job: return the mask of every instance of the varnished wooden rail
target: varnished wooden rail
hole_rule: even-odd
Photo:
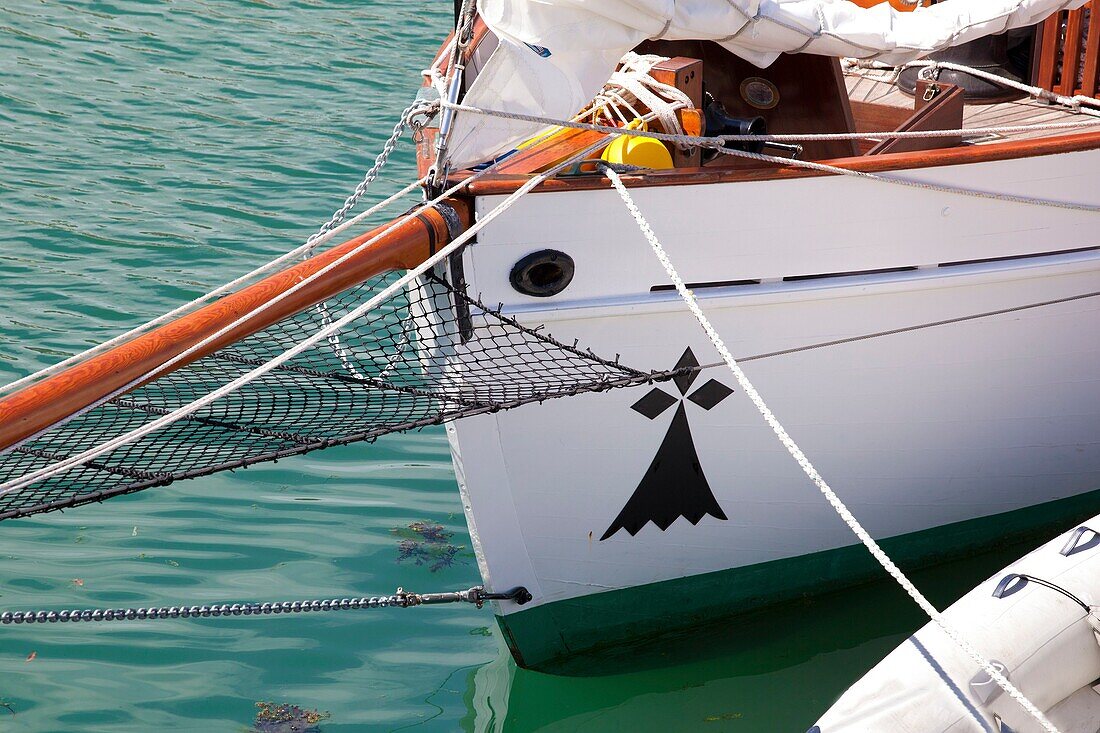
[[[1034,82],[1039,86],[1063,95],[1071,96],[1079,94],[1095,96],[1100,88],[1100,0],[1094,1],[1077,10],[1056,12],[1042,24],[1038,46],[1039,60]],[[1088,22],[1086,34],[1086,15]]]
[[[134,382],[263,305],[387,229],[391,223],[344,243],[113,348],[10,395],[0,400],[0,450],[10,447]],[[453,232],[440,208],[447,206],[456,214],[461,229],[469,227],[470,211],[464,202],[452,201],[403,220],[394,230],[303,287],[231,329],[173,365],[170,372],[382,273],[416,267],[451,239]]]

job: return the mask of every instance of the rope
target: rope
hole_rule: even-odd
[[[837,175],[844,175],[941,193],[1052,208],[1100,213],[1100,205],[1057,201],[1009,194],[985,192],[891,176],[886,176],[822,163],[725,148],[724,141],[737,139],[762,141],[781,136],[727,136],[705,137],[660,133],[568,121],[523,114],[506,112],[443,102],[442,107],[480,114],[543,124],[602,132],[615,137],[625,135],[648,137],[685,146],[713,149],[716,153]],[[810,136],[789,135],[781,137],[787,140],[814,139]],[[901,133],[873,133],[878,137],[906,136]],[[967,130],[937,131],[956,135]],[[1039,126],[1015,126],[1033,129]],[[1005,128],[981,128],[988,131]],[[869,137],[861,133],[855,133],[859,137]],[[1083,124],[1097,124],[1090,121]]]
[[[344,218],[357,203],[385,165],[403,131],[414,115],[428,112],[434,106],[416,102],[404,111],[390,138],[354,192],[326,223],[303,244],[279,257],[160,316],[111,339],[17,380],[0,387],[0,394],[9,393],[27,384],[58,372],[70,365],[102,352],[154,327],[162,324],[200,305],[236,289],[250,280],[277,269],[291,260],[303,255],[309,256],[317,247],[397,201],[424,183],[424,179],[418,179],[391,196],[346,222]]]
[[[572,119],[576,121],[586,120],[595,125],[600,120],[618,118],[624,128],[637,120],[645,122],[657,120],[662,128],[676,134],[684,133],[675,110],[692,107],[692,102],[688,95],[674,86],[657,81],[650,73],[655,65],[667,59],[657,55],[640,55],[630,51],[621,59],[619,68],[609,79],[588,107]],[[649,112],[642,113],[634,105],[638,104]],[[621,107],[625,107],[629,116],[623,113]]]
[[[920,68],[929,70],[928,78],[938,78],[938,69],[945,69],[957,71],[971,75],[999,85],[1025,92],[1033,98],[1068,107],[1079,113],[1100,116],[1100,109],[1095,110],[1082,106],[1089,105],[1100,107],[1100,99],[1083,95],[1065,96],[1037,86],[1028,85],[981,69],[946,61],[925,60],[906,63],[901,68]]]
[[[213,402],[270,372],[373,309],[465,245],[482,229],[506,211],[526,193],[603,145],[600,140],[547,171],[531,178],[492,210],[480,217],[478,221],[451,242],[377,294],[339,319],[262,365],[196,400],[133,430],[75,455],[1,484],[0,496],[57,475],[146,436],[154,431],[183,419]],[[312,280],[324,275],[399,226],[417,213],[419,209],[397,220],[381,233],[337,259],[314,274],[173,358],[92,405],[72,415],[70,419],[155,376],[227,331],[248,320]],[[435,205],[494,168],[490,167],[457,184],[424,205]]]
[[[600,166],[601,170],[609,179],[638,225],[686,305],[705,332],[740,386],[748,396],[781,443],[845,523],[867,548],[879,563],[940,628],[1008,694],[1033,716],[1048,733],[1059,733],[1054,726],[1036,706],[1032,703],[995,667],[945,620],[940,613],[888,556],[866,530],[827,483],[775,416],[738,364],[700,307],[693,293],[687,288],[655,234],[633,200],[618,174],[608,166]]]
[[[0,394],[8,393],[26,384],[51,375],[70,365],[95,355],[163,323],[167,322],[199,305],[233,291],[240,286],[259,276],[280,268],[284,264],[304,254],[311,248],[324,243],[387,207],[423,184],[422,178],[411,183],[386,199],[330,231],[312,242],[308,242],[253,270],[183,305],[111,339],[45,368],[0,387]]]
[[[271,307],[313,281],[325,275],[393,231],[425,208],[434,206],[492,170],[492,166],[468,178],[395,220],[384,230],[274,297],[179,354],[84,408],[51,425],[48,430],[63,424],[158,375],[228,332]],[[28,437],[0,453],[5,453],[35,438],[39,433]],[[1,484],[0,495],[7,493],[8,484]],[[326,334],[336,332],[325,326]]]
[[[1100,213],[1100,204],[1090,204],[1058,201],[1011,194],[980,191],[892,176],[886,176],[817,162],[791,159],[759,153],[723,148],[717,148],[717,153],[810,170],[897,185],[933,192],[1042,207],[1079,211],[1091,213]]]
[[[894,138],[898,139],[973,136],[1009,133],[1074,129],[1100,125],[1100,119],[1091,119],[1069,122],[921,131],[879,131],[844,133],[814,133],[746,135],[691,136],[632,129],[559,119],[473,106],[466,104],[454,104],[443,101],[441,107],[487,116],[497,117],[536,124],[599,132],[615,136],[626,135],[651,138],[666,142],[705,148],[720,148],[726,142],[741,142],[746,141],[769,142],[825,141]]]
[[[736,357],[739,364],[843,345],[889,336],[902,334],[920,330],[1012,313],[1080,300],[1100,297],[1100,290],[1086,293],[973,314],[870,333],[753,355]],[[696,370],[701,370],[723,366],[725,362],[716,362],[699,366]]]

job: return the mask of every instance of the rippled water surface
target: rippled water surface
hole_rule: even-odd
[[[88,2],[5,0],[0,5],[0,378],[4,383],[125,330],[293,247],[325,219],[359,180],[415,89],[450,20],[451,3],[384,0],[191,0]],[[899,592],[883,584],[594,659],[580,660],[557,676],[518,671],[502,652],[490,612],[466,607],[108,625],[3,627],[0,634],[0,731],[252,731],[260,701],[328,713],[317,730],[763,731],[805,730],[839,692],[921,622]],[[335,597],[390,592],[399,585],[423,591],[462,588],[478,582],[443,432],[430,430],[179,484],[77,510],[0,524],[0,610]],[[951,598],[1022,551],[1014,548],[920,576],[940,602]],[[416,521],[443,526],[454,562],[439,569],[399,561],[398,543]],[[413,177],[412,149],[405,145],[370,198],[377,200]]]

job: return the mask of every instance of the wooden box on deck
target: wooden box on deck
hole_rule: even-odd
[[[782,55],[766,69],[762,69],[734,55],[716,43],[705,41],[659,41],[646,41],[638,49],[638,53],[652,53],[672,57],[688,57],[702,60],[705,71],[704,88],[724,105],[730,115],[736,117],[764,116],[771,134],[850,132],[854,128],[848,95],[838,59],[807,54]],[[759,78],[771,83],[778,91],[778,102],[771,110],[753,107],[742,95],[741,85],[748,78]],[[813,160],[840,158],[858,154],[853,141],[813,141],[805,144],[803,158]],[[730,156],[721,156],[708,166],[756,166],[760,163]]]

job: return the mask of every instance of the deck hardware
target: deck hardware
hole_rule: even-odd
[[[574,260],[567,254],[558,250],[546,249],[527,254],[512,267],[509,278],[514,289],[523,294],[535,297],[550,297],[558,294],[565,290],[571,282],[575,271]]]

